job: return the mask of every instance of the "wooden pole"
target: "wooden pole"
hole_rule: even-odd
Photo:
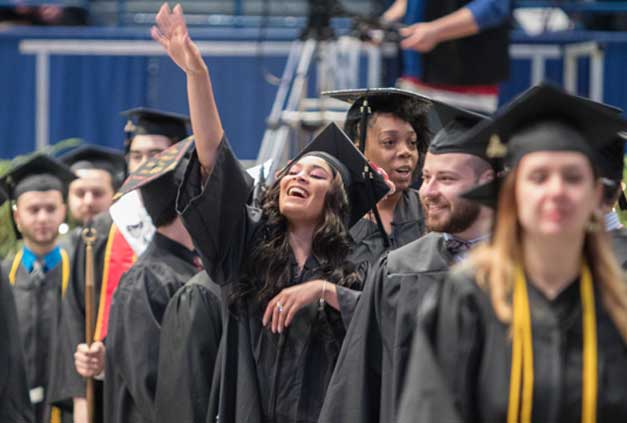
[[[82,232],[82,237],[85,243],[86,254],[85,281],[85,334],[86,344],[90,347],[94,340],[95,314],[95,295],[94,272],[94,260],[93,245],[96,239],[97,232],[93,227],[87,226]],[[86,379],[86,394],[88,418],[89,423],[94,423],[94,408],[95,402],[94,379],[90,377]]]

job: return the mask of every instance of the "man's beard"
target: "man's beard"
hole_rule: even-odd
[[[436,220],[429,217],[429,213],[425,209],[425,222],[429,231],[442,232],[453,234],[459,233],[464,231],[474,224],[478,217],[480,212],[480,206],[477,204],[468,200],[459,198],[452,202],[448,203],[449,214]]]

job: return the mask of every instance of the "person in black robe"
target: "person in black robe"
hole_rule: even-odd
[[[205,271],[199,273],[177,291],[169,303],[162,320],[159,353],[159,365],[155,404],[156,423],[167,423],[175,421],[186,422],[205,422],[211,389],[215,365],[222,333],[224,306],[220,287],[211,280]]]
[[[199,271],[200,259],[194,252],[191,238],[183,226],[175,210],[175,201],[179,179],[176,170],[184,167],[186,153],[192,141],[184,141],[149,160],[132,174],[120,191],[121,195],[136,189],[140,190],[144,205],[157,230],[147,249],[122,277],[113,298],[106,341],[105,382],[104,386],[105,394],[104,410],[106,423],[155,421],[154,402],[158,372],[160,326],[167,304],[176,291]]]
[[[385,197],[377,206],[383,229],[378,227],[376,217],[371,213],[359,221],[352,227],[350,233],[354,243],[349,260],[357,264],[363,263],[374,264],[386,251],[396,249],[417,239],[425,233],[424,220],[417,190],[412,185],[420,171],[431,135],[428,123],[428,113],[431,103],[428,99],[410,92],[392,88],[341,90],[322,93],[327,96],[351,103],[344,125],[344,130],[370,161],[384,170],[395,187],[395,192]]]
[[[420,192],[427,228],[430,233],[407,245],[391,252],[384,256],[367,282],[349,328],[318,422],[394,422],[409,358],[409,348],[418,317],[416,311],[426,292],[443,281],[451,265],[462,259],[470,248],[486,238],[489,234],[492,218],[490,210],[460,198],[459,194],[471,187],[494,177],[494,171],[484,153],[486,146],[459,142],[465,133],[482,119],[459,108],[456,117],[437,133],[430,146],[423,167],[423,181]]]
[[[62,313],[59,339],[55,346],[57,376],[50,399],[55,403],[61,403],[73,399],[75,409],[79,408],[74,417],[77,423],[86,423],[85,379],[76,371],[75,360],[75,352],[82,356],[87,354],[98,363],[104,362],[104,344],[98,340],[89,347],[85,345],[85,243],[81,237],[76,244],[73,257],[70,281],[62,306]],[[135,108],[122,113],[129,118],[125,127],[126,138],[125,151],[129,173],[135,171],[147,160],[186,137],[188,118],[177,114],[142,108]],[[106,212],[96,216],[91,223],[96,232],[96,238],[93,244],[95,275],[95,295],[99,306],[101,302],[104,269],[114,265],[105,263],[106,251],[114,225],[110,214]],[[96,422],[102,421],[102,382],[95,380],[96,396]],[[107,314],[108,310],[96,310],[96,313]],[[99,375],[102,369],[94,369],[94,375]],[[115,281],[111,280],[107,283],[117,283],[119,279]]]
[[[13,295],[8,278],[0,266],[0,339],[4,340],[0,349],[0,422],[17,422],[30,423],[34,422],[32,405],[29,396],[29,385],[27,379],[16,308]],[[0,189],[0,201],[4,201],[6,198]]]
[[[467,262],[449,275],[435,304],[435,310],[420,312],[435,315],[433,327],[425,327],[435,355],[423,353],[429,349],[424,336],[416,336],[399,413],[399,422],[429,422],[439,418],[436,410],[447,410],[452,422],[521,421],[588,421],[621,422],[627,419],[626,387],[624,381],[627,375],[627,285],[605,233],[600,211],[602,188],[595,165],[599,162],[596,147],[613,142],[627,124],[618,114],[547,85],[541,85],[528,90],[497,114],[493,122],[477,126],[466,137],[476,140],[490,140],[489,152],[494,157],[502,157],[510,170],[499,187],[494,181],[488,184],[499,201],[492,243],[472,252]]]
[[[181,7],[177,5],[172,12],[165,3],[157,15],[157,26],[152,28],[152,35],[186,73],[196,151],[191,159],[180,187],[177,206],[203,260],[204,267],[212,280],[223,287],[229,310],[224,325],[217,369],[220,378],[214,383],[207,415],[207,421],[234,422],[312,422],[316,420],[345,330],[337,304],[336,285],[349,287],[361,283],[353,264],[346,260],[350,247],[348,228],[377,203],[389,189],[384,179],[374,171],[348,138],[332,123],[280,173],[266,194],[261,211],[247,205],[253,183],[235,158],[225,138],[213,95],[207,67],[187,31]],[[373,198],[363,195],[370,191]]]
[[[69,279],[70,262],[68,252],[58,245],[58,226],[64,221],[66,212],[65,197],[68,185],[75,177],[71,170],[59,162],[39,153],[23,163],[18,163],[3,176],[0,182],[13,206],[12,220],[17,228],[16,235],[24,240],[24,245],[13,258],[6,260],[3,266],[14,294],[20,331],[25,357],[30,397],[35,413],[35,421],[42,423],[63,418],[71,422],[71,414],[62,415],[61,409],[49,407],[49,387],[52,383],[53,347],[57,334],[61,300]]]

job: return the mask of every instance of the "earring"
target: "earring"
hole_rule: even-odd
[[[598,232],[602,229],[603,217],[600,211],[598,210],[594,210],[590,217],[590,221],[588,223],[586,227],[586,231],[590,233]]]

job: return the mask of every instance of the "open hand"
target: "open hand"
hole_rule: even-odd
[[[265,327],[271,322],[270,330],[274,333],[280,333],[290,325],[296,313],[304,307],[317,301],[321,298],[323,287],[326,281],[320,280],[316,280],[300,284],[284,289],[271,300],[268,304],[265,311],[262,322]],[[327,281],[326,285],[331,285]]]
[[[164,3],[161,7],[156,17],[156,25],[151,28],[151,37],[162,45],[172,60],[185,72],[190,75],[207,73],[207,68],[205,63],[196,44],[190,38],[184,17],[182,7],[178,3],[171,12],[168,4]]]
[[[105,363],[105,347],[103,343],[98,341],[93,343],[89,346],[84,343],[78,345],[74,355],[76,371],[82,376],[86,378],[98,376],[104,369]]]
[[[412,49],[424,53],[428,52],[434,49],[439,42],[434,26],[428,22],[420,22],[422,23],[417,23],[404,28],[400,29],[400,33],[404,38],[401,42],[401,47],[404,49]]]

